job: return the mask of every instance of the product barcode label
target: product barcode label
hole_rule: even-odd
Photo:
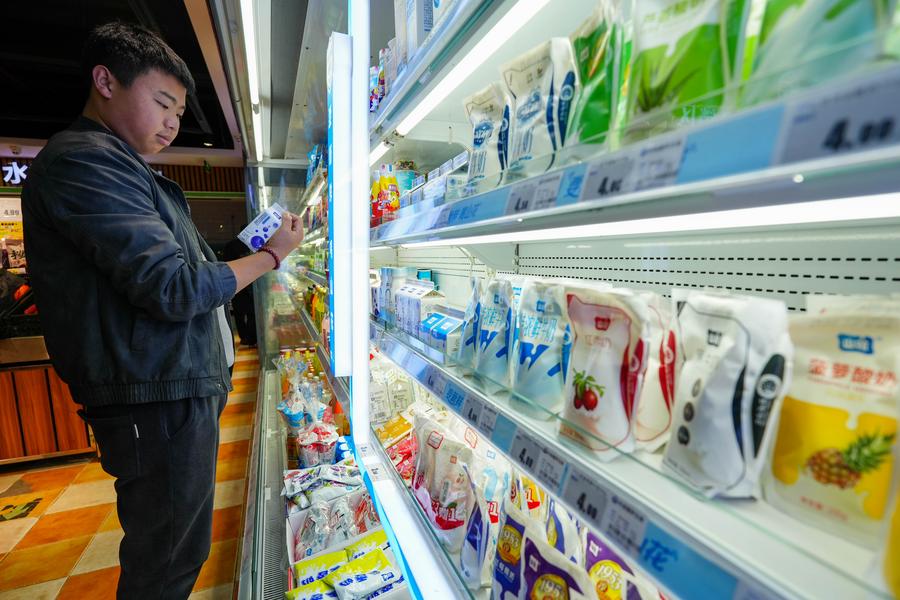
[[[541,452],[536,471],[537,478],[546,486],[551,493],[558,494],[567,468],[566,462],[548,447],[544,447]]]
[[[685,137],[683,133],[650,142],[638,149],[637,154],[635,172],[634,191],[663,187],[673,185],[676,181],[682,161]]]
[[[536,182],[532,180],[527,180],[511,186],[505,210],[505,215],[512,215],[527,212],[534,209],[532,205],[535,195]]]
[[[531,473],[535,472],[542,450],[538,442],[520,428],[516,433],[513,439],[510,451],[511,456],[523,467]]]
[[[632,175],[635,167],[635,159],[633,153],[626,151],[613,156],[601,159],[593,163],[589,166],[585,185],[582,189],[582,201],[601,200],[632,191],[634,182]]]
[[[447,381],[445,386],[443,398],[445,403],[456,412],[461,412],[465,398],[465,392],[451,382]]]
[[[797,101],[789,107],[786,125],[785,145],[779,162],[788,163],[871,149],[883,146],[900,143],[900,104],[897,100],[900,95],[900,68],[886,75],[882,72],[868,77],[849,87],[845,85],[830,92],[826,91],[818,93],[814,97]]]
[[[374,482],[391,480],[391,477],[383,463],[376,463],[378,464],[367,465],[366,468],[372,481]]]
[[[473,395],[468,395],[465,399],[462,410],[462,417],[473,426],[478,428],[483,408],[483,404],[480,399],[479,399]]]
[[[492,405],[485,403],[482,408],[477,427],[488,439],[492,439],[494,432],[497,419],[499,413]]]
[[[565,481],[561,495],[564,501],[577,511],[581,517],[595,528],[600,528],[602,518],[607,506],[607,493],[590,476],[576,469],[570,469],[569,474]]]
[[[608,539],[617,544],[620,549],[632,556],[637,556],[644,537],[647,522],[645,516],[618,496],[614,495],[610,499],[607,510],[602,519],[602,531]]]

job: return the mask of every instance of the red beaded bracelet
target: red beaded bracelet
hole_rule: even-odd
[[[275,252],[270,248],[266,246],[262,246],[258,250],[268,253],[272,257],[275,262],[275,266],[274,266],[273,270],[279,270],[281,262],[279,258]]]

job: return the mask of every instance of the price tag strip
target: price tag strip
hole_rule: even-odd
[[[658,524],[641,508],[620,494],[589,468],[585,468],[565,456],[565,451],[546,441],[544,433],[531,431],[503,412],[499,406],[479,392],[469,391],[441,369],[386,336],[382,350],[393,360],[402,355],[405,371],[440,398],[455,412],[490,439],[492,444],[553,494],[558,497],[582,520],[616,546],[618,550],[629,556],[661,585],[678,597],[710,597],[742,600],[771,597],[771,593],[750,580],[742,580],[702,554],[691,541],[680,539]]]

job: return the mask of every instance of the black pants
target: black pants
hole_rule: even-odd
[[[80,413],[91,426],[100,451],[101,465],[105,471],[116,478],[117,510],[124,534],[119,551],[121,570],[117,593],[119,600],[168,599],[184,600],[188,597],[210,550],[211,542],[216,463],[219,437],[218,419],[227,402],[227,395],[143,404],[89,407]]]
[[[252,293],[252,288],[248,287],[240,291],[232,298],[231,304],[241,344],[252,346],[257,345],[257,339],[254,303]]]

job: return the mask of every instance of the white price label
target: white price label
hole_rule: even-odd
[[[492,437],[494,432],[498,415],[499,414],[496,408],[486,402],[482,408],[480,416],[476,427],[489,439]]]
[[[633,188],[634,181],[633,176],[636,160],[633,152],[626,151],[613,156],[601,159],[591,164],[588,168],[585,185],[582,189],[581,201],[599,200],[630,192]]]
[[[439,167],[428,173],[428,181],[431,181],[441,175],[441,168]]]
[[[685,134],[679,134],[650,142],[637,149],[637,163],[635,169],[635,177],[634,190],[638,191],[668,186],[674,184],[677,178],[683,157]]]
[[[413,188],[417,188],[423,185],[425,185],[424,184],[426,180],[425,175],[419,175],[414,179],[413,184]]]
[[[391,477],[383,463],[378,463],[376,464],[368,465],[367,470],[371,479],[373,482],[390,480]]]
[[[602,518],[607,506],[607,494],[589,475],[573,469],[571,469],[563,487],[562,494],[563,500],[578,512],[581,517],[596,528],[600,527]]]
[[[468,394],[465,399],[462,410],[462,417],[473,426],[478,427],[484,404],[474,395]]]
[[[359,454],[363,459],[370,458],[374,456],[374,451],[369,444],[360,444],[358,447]]]
[[[542,450],[538,442],[520,428],[514,436],[510,451],[511,456],[523,467],[531,473],[534,473],[540,458]]]
[[[555,207],[556,204],[563,172],[559,171],[545,176],[538,181],[534,194],[532,210],[538,210]]]
[[[533,210],[533,203],[535,194],[536,182],[529,180],[513,185],[510,189],[505,211],[505,215],[512,215],[527,212]]]
[[[882,146],[900,143],[900,79],[900,69],[886,76],[883,72],[865,79],[852,86],[843,85],[835,91],[816,94],[814,98],[798,101],[788,108],[784,146],[779,163],[788,163],[871,149]]]
[[[440,170],[440,175],[446,175],[454,170],[454,159],[450,159],[441,165]]]
[[[431,392],[440,398],[444,398],[446,384],[447,380],[445,375],[435,368],[430,367],[426,369],[422,382]]]
[[[536,471],[537,478],[543,482],[553,494],[558,493],[566,472],[566,462],[554,453],[550,448],[544,447],[541,452]]]
[[[621,549],[633,556],[637,556],[644,538],[647,522],[646,517],[630,504],[614,494],[610,499],[607,510],[603,517],[601,529],[604,534]]]

